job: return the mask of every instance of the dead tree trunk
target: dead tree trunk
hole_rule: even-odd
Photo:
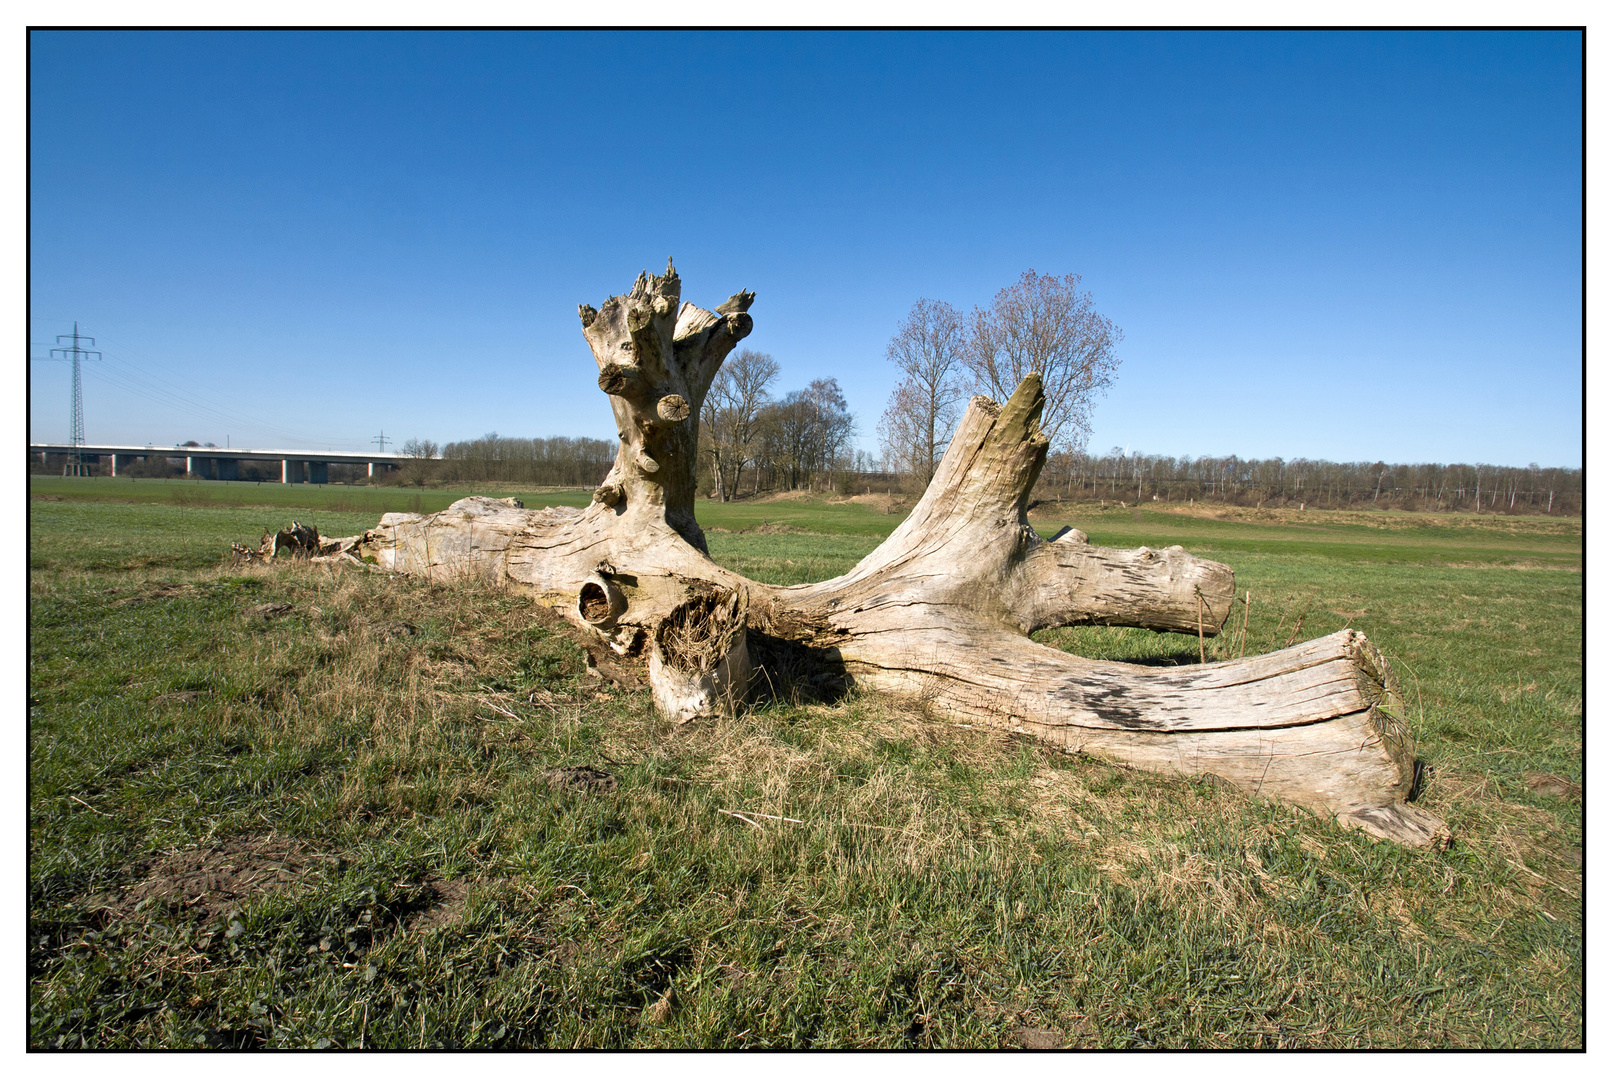
[[[1039,425],[1043,396],[1039,375],[1029,375],[1004,405],[975,397],[921,502],[889,538],[846,575],[820,583],[782,588],[754,582],[712,563],[693,512],[698,416],[707,388],[725,356],[750,330],[750,292],[737,294],[712,312],[680,302],[679,280],[670,265],[663,276],[641,275],[629,293],[579,311],[616,419],[620,443],[616,464],[588,507],[527,511],[492,499],[468,498],[433,516],[391,514],[349,545],[389,569],[441,578],[470,577],[518,589],[559,611],[579,630],[599,673],[625,682],[648,681],[658,707],[678,721],[735,709],[759,668],[770,682],[800,678],[922,697],[940,714],[1026,733],[1060,747],[1166,773],[1218,775],[1253,794],[1294,802],[1381,837],[1423,848],[1449,835],[1439,820],[1406,804],[1415,768],[1398,686],[1383,656],[1360,634],[1349,630],[1264,656],[1166,670],[1082,659],[1028,640],[1034,629],[1097,623],[1215,635],[1229,614],[1234,593],[1232,569],[1174,548],[1125,551],[1092,546],[1078,532],[1045,542],[1027,524],[1027,498],[1048,453]]]

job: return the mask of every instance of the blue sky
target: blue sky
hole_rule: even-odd
[[[86,431],[92,441],[366,448],[375,433],[446,441],[484,434],[613,436],[575,313],[675,256],[686,298],[710,307],[743,286],[758,291],[752,346],[778,358],[784,391],[830,375],[844,386],[869,448],[893,380],[884,345],[919,296],[981,307],[1025,269],[1076,274],[1125,334],[1115,385],[1095,410],[1091,450],[1120,446],[1152,453],[1575,465],[1581,464],[1581,40],[1576,33],[524,34],[69,32],[30,36],[30,341],[36,356],[77,319],[108,357],[85,368]],[[30,362],[30,437],[67,437],[67,365]]]

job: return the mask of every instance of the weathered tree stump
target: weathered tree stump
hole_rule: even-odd
[[[752,293],[740,292],[711,312],[683,302],[671,263],[663,276],[641,274],[629,293],[579,311],[621,439],[616,463],[588,507],[526,510],[495,500],[469,497],[433,515],[388,514],[376,528],[337,547],[397,571],[443,579],[472,579],[523,591],[562,614],[580,633],[596,672],[627,684],[649,683],[659,709],[678,721],[734,711],[758,676],[919,696],[939,715],[1030,734],[1060,748],[1172,774],[1214,774],[1255,795],[1293,802],[1378,836],[1421,848],[1442,843],[1449,833],[1437,818],[1407,804],[1415,767],[1398,685],[1384,657],[1359,632],[1345,631],[1263,656],[1169,669],[1088,660],[1037,644],[1026,635],[1046,626],[1101,624],[1215,635],[1228,617],[1234,593],[1232,569],[1173,548],[1124,551],[1093,546],[1075,531],[1046,542],[1027,524],[1027,498],[1048,453],[1038,423],[1044,399],[1039,375],[1028,375],[1004,405],[974,397],[922,501],[888,539],[846,575],[816,584],[782,587],[753,582],[710,561],[694,509],[698,415],[708,387],[724,358],[750,330]]]

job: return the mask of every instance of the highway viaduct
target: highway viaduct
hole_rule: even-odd
[[[239,480],[241,462],[278,462],[281,483],[326,483],[330,464],[366,466],[366,474],[372,478],[379,471],[390,471],[411,459],[410,455],[393,453],[325,451],[178,446],[168,447],[91,444],[75,447],[71,444],[29,443],[29,453],[48,467],[52,456],[66,464],[77,452],[86,463],[99,464],[103,458],[109,459],[111,476],[118,475],[119,467],[135,459],[164,458],[176,462],[183,460],[186,476],[217,480]]]

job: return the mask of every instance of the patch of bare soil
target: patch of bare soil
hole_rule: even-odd
[[[161,583],[145,590],[113,601],[111,606],[121,606],[196,594],[197,589],[193,584],[170,583]]]
[[[586,766],[550,769],[543,775],[551,790],[569,790],[587,794],[614,791],[617,786],[616,778],[607,772]]]
[[[802,532],[803,530],[786,524],[770,522],[763,522],[757,525],[742,529],[741,533],[750,535],[761,534],[765,535]]]
[[[441,881],[431,880],[424,885],[426,895],[423,899],[429,905],[408,918],[405,924],[406,930],[423,932],[456,924],[464,918],[469,894],[469,884],[463,881]]]
[[[137,906],[159,904],[209,919],[233,910],[260,895],[293,887],[305,876],[316,859],[300,843],[280,836],[239,838],[208,846],[176,852],[158,861],[144,879],[126,893],[103,906],[122,918],[133,914]]]
[[[1532,791],[1565,799],[1581,799],[1583,794],[1582,786],[1556,774],[1536,772],[1530,772],[1525,775],[1525,783]]]
[[[1067,1045],[1063,1036],[1055,1031],[1020,1027],[1012,1033],[1015,1044],[1021,1048],[1032,1050],[1049,1050],[1064,1049]]]

